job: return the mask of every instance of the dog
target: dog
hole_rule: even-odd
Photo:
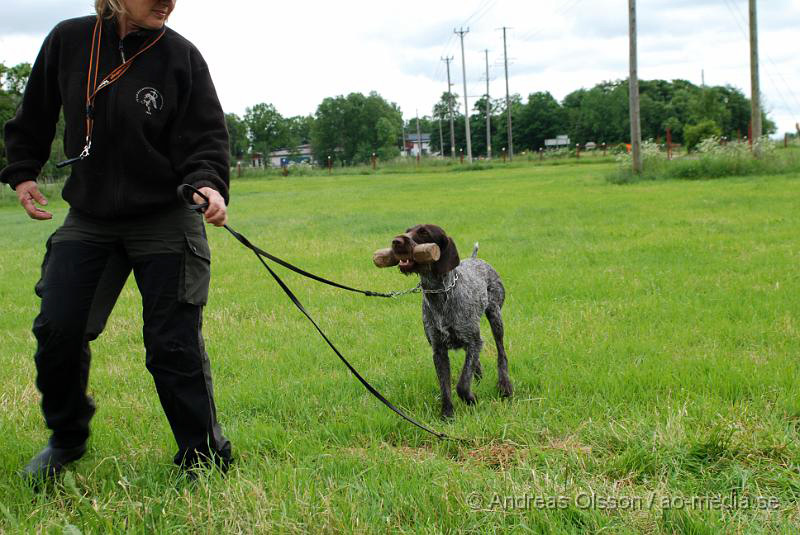
[[[399,261],[399,270],[406,275],[418,274],[423,295],[422,313],[424,330],[433,352],[433,359],[441,391],[442,403],[441,414],[444,419],[453,417],[450,381],[451,377],[448,351],[452,349],[466,349],[465,361],[456,389],[460,398],[469,405],[476,403],[477,399],[471,388],[473,374],[478,381],[483,376],[479,357],[483,342],[480,332],[480,318],[485,314],[489,322],[497,349],[498,387],[502,397],[510,398],[513,391],[504,344],[504,328],[501,312],[505,297],[505,289],[498,273],[487,263],[477,258],[478,244],[476,243],[470,258],[461,261],[455,243],[440,226],[425,224],[412,227],[393,239],[391,245],[392,252]],[[433,263],[421,264],[413,261],[414,246],[434,242],[440,249],[440,258]]]

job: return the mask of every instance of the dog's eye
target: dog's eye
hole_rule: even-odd
[[[422,228],[418,230],[417,234],[421,236],[423,236],[427,235],[427,230],[424,228]]]

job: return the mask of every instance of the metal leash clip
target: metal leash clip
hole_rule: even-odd
[[[56,164],[56,168],[62,168],[66,166],[71,165],[88,157],[90,154],[91,144],[92,146],[91,140],[87,137],[85,146],[79,156],[60,162]]]

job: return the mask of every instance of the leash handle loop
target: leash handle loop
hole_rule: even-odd
[[[178,196],[186,205],[190,209],[198,212],[203,214],[209,205],[209,198],[198,189],[190,184],[182,184],[177,189]],[[198,195],[204,201],[199,204],[195,203],[193,196],[194,194]]]

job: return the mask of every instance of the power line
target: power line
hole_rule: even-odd
[[[481,4],[479,4],[479,7],[461,24],[465,25],[471,21],[479,12],[484,11],[476,21],[485,15],[492,6],[497,0],[482,0]]]
[[[486,7],[480,15],[472,21],[473,26],[474,25],[479,21],[487,14],[489,13],[496,3],[497,0],[490,0],[489,4]]]
[[[563,15],[572,10],[580,4],[584,0],[571,0],[571,2],[564,5],[560,9],[555,12],[555,16],[559,16]],[[540,27],[520,37],[520,41],[526,41],[530,40],[537,35],[547,28],[547,26],[540,26]]]
[[[743,35],[747,38],[748,34],[743,24],[745,20],[744,16],[739,9],[737,5],[728,0],[723,0],[724,3]],[[776,92],[786,108],[792,115],[797,116],[797,112],[793,107],[789,105],[778,86],[775,82],[769,69],[765,69],[772,87]],[[790,94],[800,109],[800,103],[797,99],[788,83],[783,78],[775,63],[769,55],[764,53],[768,60],[774,67],[783,80]]]

